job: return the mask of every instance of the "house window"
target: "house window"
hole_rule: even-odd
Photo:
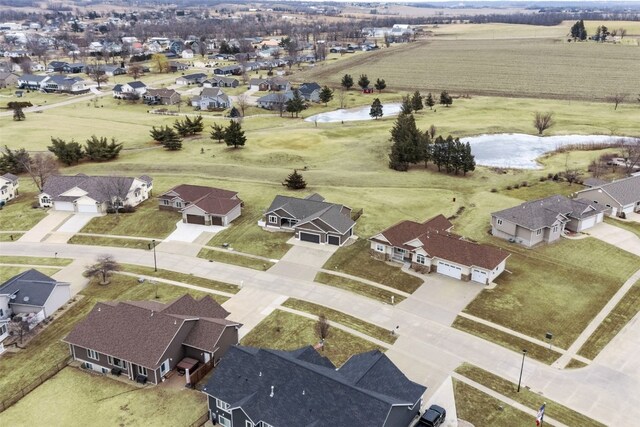
[[[269,217],[269,223],[271,223],[276,224],[278,221],[277,216],[271,215]]]
[[[254,424],[250,421],[246,420],[248,421],[245,421],[245,427],[254,427]]]
[[[231,427],[231,421],[223,416],[222,415],[218,415],[218,421],[220,424],[221,425],[225,427]]]
[[[164,361],[160,368],[160,373],[162,376],[166,374],[169,370],[170,366],[169,361],[168,359]]]
[[[86,368],[89,369],[93,369],[93,364],[91,363],[87,363],[89,362],[85,363]]]
[[[179,208],[182,207],[182,202],[177,201],[175,204],[175,206]]]
[[[165,199],[166,200],[162,200],[162,204],[166,206],[170,205],[170,201]]]
[[[103,374],[107,374],[109,371],[108,369],[103,367],[102,369],[101,367],[101,371]]]
[[[145,376],[148,376],[147,370],[148,369],[142,366],[138,366],[138,374]]]
[[[502,225],[503,224],[503,220],[501,219],[497,219],[497,223],[498,225]]]
[[[376,251],[381,252],[385,252],[385,246],[381,244],[376,244]]]
[[[538,229],[537,231],[536,229],[536,235],[540,235],[542,233],[542,229]]]
[[[100,360],[99,359],[98,353],[94,350],[89,349],[88,348],[87,353],[88,358],[89,358],[96,360]]]
[[[416,262],[424,265],[426,261],[426,257],[422,254],[417,254],[416,257]]]
[[[554,233],[558,231],[558,227],[556,224],[553,228],[553,231]]]
[[[230,406],[229,404],[219,399],[217,399],[216,402],[216,406],[220,409],[227,411],[229,410]]]
[[[0,335],[2,335],[6,333],[7,332],[7,328],[6,324],[2,324],[1,326],[0,324]]]
[[[45,196],[44,198],[43,196],[41,200],[43,204],[47,204],[51,203],[51,202],[50,198]]]
[[[120,359],[111,357],[112,356],[108,356],[108,362],[109,364],[120,368],[125,369],[127,368],[127,362]]]

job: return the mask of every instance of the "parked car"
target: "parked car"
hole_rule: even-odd
[[[431,405],[423,414],[417,423],[417,427],[421,426],[432,427],[437,427],[443,424],[445,420],[446,416],[446,410],[438,405]]]

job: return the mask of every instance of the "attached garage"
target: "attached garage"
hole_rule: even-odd
[[[186,216],[186,222],[192,224],[197,224],[204,225],[205,223],[205,217],[200,215],[196,215],[188,214]]]
[[[485,271],[477,269],[473,268],[475,269],[472,269],[471,280],[478,283],[487,284],[488,282],[488,273]]]
[[[460,267],[440,261],[437,261],[437,272],[444,275],[460,280],[462,276],[462,270]]]
[[[223,218],[224,217],[216,216],[211,216],[211,225],[215,225],[222,226],[224,225]]]
[[[92,204],[77,204],[77,212],[82,213],[97,213],[98,211],[98,206],[94,203]]]
[[[328,236],[328,244],[333,245],[339,246],[340,244],[340,237],[338,236]]]
[[[74,209],[74,205],[72,202],[68,202],[54,201],[53,204],[53,208],[54,210],[63,211],[68,211],[72,212],[76,209]]]
[[[592,216],[581,221],[579,229],[576,231],[581,231],[592,227],[596,224],[596,220],[597,216]]]
[[[304,232],[300,232],[299,235],[299,239],[302,241],[310,242],[319,244],[320,242],[320,235],[309,233]]]

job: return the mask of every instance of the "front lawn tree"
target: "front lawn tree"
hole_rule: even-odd
[[[413,95],[411,99],[411,102],[413,111],[419,111],[423,109],[423,104],[422,97],[419,91],[417,90],[416,90]]]
[[[291,174],[290,173],[282,184],[282,185],[288,188],[293,190],[297,190],[306,188],[307,184],[302,175],[295,170]]]
[[[229,126],[225,129],[224,134],[224,140],[227,146],[232,146],[236,149],[245,145],[246,141],[246,137],[243,130],[242,131],[241,124],[237,121],[231,119]]]
[[[79,143],[72,139],[71,141],[67,142],[60,138],[55,138],[51,138],[52,145],[47,147],[49,151],[53,153],[58,159],[60,161],[68,166],[78,163],[84,156],[83,148]]]
[[[100,89],[102,84],[108,82],[109,78],[106,74],[103,68],[96,63],[98,62],[93,62],[95,63],[88,68],[87,74],[90,78],[96,82],[98,90]]]
[[[442,91],[440,95],[440,104],[446,106],[444,107],[449,107],[453,102],[451,95],[449,95],[447,91]]]
[[[379,98],[375,98],[371,106],[370,112],[370,116],[375,119],[377,120],[378,118],[383,116],[383,106]]]
[[[151,64],[152,62],[154,68],[157,73],[165,73],[169,71],[170,69],[169,63],[167,57],[162,54],[158,53],[151,56]]]
[[[538,132],[538,135],[542,135],[544,131],[552,127],[555,123],[553,118],[554,114],[553,112],[535,112],[533,123]]]
[[[429,92],[426,97],[423,104],[431,109],[435,105],[435,101],[432,95],[433,94]]]
[[[215,140],[219,143],[222,143],[224,139],[225,131],[224,127],[216,123],[215,124],[211,126],[212,130],[210,133],[211,137],[211,139]]]
[[[243,117],[244,115],[245,117],[245,112],[249,105],[250,105],[250,101],[249,96],[244,93],[242,93],[236,97],[236,104],[240,111]]]
[[[293,98],[286,102],[286,111],[291,113],[292,118],[295,114],[296,119],[298,117],[300,112],[304,110],[306,107],[304,100],[300,95],[299,91],[297,89],[293,91]]]
[[[370,82],[366,74],[362,74],[359,79],[358,82],[358,84],[363,90],[369,86]]]
[[[341,86],[348,90],[354,85],[354,82],[352,76],[348,74],[345,74],[342,79],[341,82]]]
[[[374,85],[375,89],[379,91],[380,94],[386,87],[386,83],[384,79],[377,78],[376,82]]]
[[[56,175],[58,175],[58,165],[54,155],[42,153],[37,153],[32,157],[28,158],[26,162],[23,166],[25,171],[29,174],[37,188],[41,193],[49,177]]]
[[[92,278],[99,277],[101,285],[106,285],[110,283],[110,278],[113,273],[117,271],[121,271],[122,269],[121,265],[116,261],[112,255],[104,254],[106,255],[101,255],[96,259],[96,263],[90,266],[87,266],[84,272],[84,276]]]
[[[322,348],[324,349],[324,344],[325,340],[329,337],[330,333],[330,325],[328,320],[324,314],[320,314],[320,315],[316,323],[316,332],[320,341],[323,346]]]
[[[329,86],[324,86],[321,91],[320,90],[319,97],[320,101],[324,103],[326,108],[328,102],[330,102],[333,98],[333,90],[328,87]]]
[[[135,80],[136,80],[141,76],[143,75],[144,71],[143,67],[141,65],[137,64],[133,64],[128,67],[127,74],[130,76]]]
[[[21,121],[25,120],[25,115],[21,107],[19,106],[15,106],[13,109],[13,120],[16,121]]]

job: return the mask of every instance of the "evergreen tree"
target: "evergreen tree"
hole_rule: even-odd
[[[378,78],[374,86],[376,90],[378,90],[380,94],[386,87],[386,83],[384,79],[382,79]]]
[[[300,95],[299,91],[297,89],[293,91],[293,98],[286,102],[286,111],[291,113],[292,118],[295,114],[296,119],[299,113],[305,109],[306,107],[304,100]]]
[[[422,136],[421,142],[420,153],[421,159],[424,163],[425,168],[427,168],[428,164],[432,157],[432,147],[431,138],[428,132],[424,132]]]
[[[333,98],[333,90],[328,87],[329,86],[324,86],[320,92],[319,94],[319,98],[321,102],[325,103],[325,107]]]
[[[82,147],[79,143],[72,139],[71,141],[67,142],[59,138],[55,138],[51,137],[52,145],[47,147],[58,159],[60,161],[68,166],[78,162],[82,159],[84,155]]]
[[[472,154],[471,149],[469,142],[465,144],[464,150],[462,168],[463,174],[465,175],[469,172],[475,170],[476,163],[475,162],[475,158]]]
[[[370,112],[370,116],[375,119],[377,120],[378,118],[383,116],[383,106],[379,98],[375,98],[371,106]]]
[[[366,74],[361,74],[359,80],[358,79],[358,84],[363,90],[369,86],[370,82]]]
[[[408,170],[409,164],[414,164],[424,160],[424,134],[417,128],[414,116],[410,114],[400,114],[391,130],[391,140],[393,143],[390,155],[389,167],[396,170],[403,171]]]
[[[287,188],[295,190],[302,189],[306,188],[306,183],[302,175],[295,170],[290,174],[288,176],[282,184],[282,185],[287,187]]]
[[[411,114],[413,110],[412,105],[412,103],[410,98],[408,95],[403,97],[401,107],[401,114],[405,114],[406,115]]]
[[[13,120],[16,121],[21,121],[26,119],[25,115],[21,107],[20,106],[16,106],[13,110]]]
[[[411,97],[412,110],[417,112],[423,109],[423,104],[422,97],[419,91],[417,89],[414,93],[412,99]]]
[[[240,123],[231,119],[229,126],[225,129],[224,134],[224,140],[227,146],[232,146],[237,149],[239,147],[245,145],[246,141],[246,137]]]
[[[444,160],[444,166],[447,173],[453,172],[456,164],[455,151],[455,142],[452,136],[450,135],[445,139]]]
[[[575,21],[577,22],[571,27],[571,37],[575,40],[579,40],[583,41],[586,40],[587,36],[586,28],[585,28],[583,19],[579,21]]]
[[[229,117],[234,118],[242,117],[241,116],[240,112],[236,107],[232,107],[232,108],[229,113]]]
[[[123,147],[123,143],[118,143],[116,139],[112,138],[110,144],[105,136],[99,138],[92,134],[92,137],[86,141],[85,148],[85,155],[89,160],[101,162],[111,160],[117,158],[120,152]]]
[[[348,90],[354,85],[354,82],[352,76],[348,74],[345,74],[342,79],[341,82],[341,86]]]
[[[31,156],[27,150],[23,148],[15,150],[11,150],[6,144],[4,148],[0,150],[0,175],[7,173],[17,174],[25,172],[27,170],[26,166],[30,164],[31,160]]]
[[[165,149],[172,151],[182,150],[182,143],[179,134],[170,127],[166,126],[165,131],[163,138],[161,142]]]
[[[425,105],[429,107],[429,109],[433,109],[431,108],[435,105],[435,101],[433,98],[432,94],[429,92],[424,102]]]
[[[452,97],[449,95],[447,91],[442,91],[440,97],[440,104],[446,106],[444,107],[449,107],[451,104],[452,106],[453,101]]]
[[[199,114],[196,118],[191,121],[190,127],[190,131],[192,135],[198,134],[202,132],[204,130],[204,126],[203,117]]]
[[[215,124],[211,126],[212,130],[210,134],[211,135],[211,139],[216,140],[217,140],[218,143],[222,143],[224,136],[225,132],[224,127],[216,123]]]

